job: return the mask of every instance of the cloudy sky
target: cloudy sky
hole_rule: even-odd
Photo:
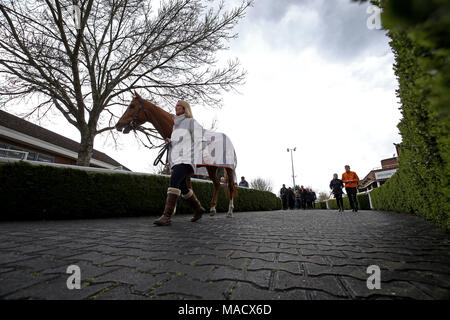
[[[273,181],[274,190],[278,191],[283,183],[292,187],[291,160],[287,148],[298,148],[294,155],[295,184],[310,186],[317,191],[329,191],[328,185],[334,172],[341,174],[348,163],[362,179],[371,169],[380,166],[380,160],[392,156],[396,152],[393,144],[401,141],[397,127],[400,117],[398,101],[395,94],[397,83],[392,67],[394,58],[384,31],[368,29],[366,22],[369,16],[366,12],[367,4],[361,5],[345,0],[286,0],[282,1],[256,0],[254,7],[250,8],[246,17],[238,27],[239,38],[231,43],[231,48],[227,55],[238,57],[248,72],[246,85],[239,89],[240,94],[226,94],[223,109],[208,112],[195,110],[193,115],[205,124],[212,118],[218,118],[218,131],[228,134],[235,146],[238,159],[237,176],[243,175],[250,181],[259,176]]]
[[[224,94],[224,106],[220,110],[192,105],[194,117],[206,127],[210,126],[213,119],[217,119],[217,131],[227,134],[234,145],[238,160],[237,177],[244,175],[249,182],[256,177],[270,179],[276,194],[283,183],[292,187],[291,157],[286,148],[297,148],[294,157],[295,180],[298,185],[311,186],[316,192],[329,191],[328,185],[333,173],[342,174],[346,163],[362,178],[372,169],[380,166],[380,160],[394,155],[395,149],[393,144],[401,141],[397,127],[400,117],[399,105],[395,93],[397,85],[393,70],[394,57],[388,44],[389,40],[383,30],[368,30],[366,22],[370,15],[366,11],[368,4],[359,5],[347,0],[256,0],[237,28],[240,37],[230,42],[230,50],[220,54],[221,60],[237,57],[248,73],[245,85],[239,88],[239,93],[232,92]],[[133,171],[154,172],[152,164],[157,152],[138,145],[132,135],[120,135],[119,148],[101,136],[96,139],[95,148],[106,153]],[[49,120],[47,124],[48,128],[79,142],[79,133],[68,125]]]

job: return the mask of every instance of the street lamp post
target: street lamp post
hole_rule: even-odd
[[[291,151],[291,158],[292,170],[293,186],[293,190],[295,190],[295,177],[294,173],[293,156],[292,151],[296,151],[296,147],[292,148],[294,149],[287,148],[287,152]]]

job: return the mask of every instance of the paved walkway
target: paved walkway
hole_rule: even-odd
[[[358,213],[346,212],[342,215],[330,210],[296,211],[236,213],[234,218],[228,220],[222,212],[213,217],[206,215],[197,223],[191,223],[188,216],[176,215],[171,227],[153,227],[153,218],[136,218],[66,221],[14,222],[0,223],[0,299],[366,299],[385,298],[450,299],[450,236],[420,218],[405,214],[364,211]],[[66,272],[68,265],[79,265],[81,272],[81,289],[68,290],[66,282],[69,276]],[[372,264],[381,268],[381,289],[368,290],[367,285],[367,268]]]

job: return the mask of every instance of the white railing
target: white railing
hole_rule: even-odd
[[[372,201],[370,193],[372,193],[370,192],[374,190],[375,189],[371,189],[369,190],[364,192],[360,192],[360,193],[364,193],[368,194],[369,201],[370,207],[370,209],[373,209]]]
[[[372,201],[370,193],[375,189],[372,189],[364,192],[360,192],[356,194],[361,194],[365,193],[368,194],[369,201],[370,207],[370,209],[373,209]],[[326,203],[326,208],[329,209],[329,205],[328,202],[331,198],[331,194],[330,197],[330,198],[325,201]]]

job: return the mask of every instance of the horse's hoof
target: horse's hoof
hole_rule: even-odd
[[[228,218],[232,218],[233,216],[233,214],[231,213],[227,213],[226,217]]]
[[[216,214],[216,210],[210,210],[210,216],[214,216]]]

